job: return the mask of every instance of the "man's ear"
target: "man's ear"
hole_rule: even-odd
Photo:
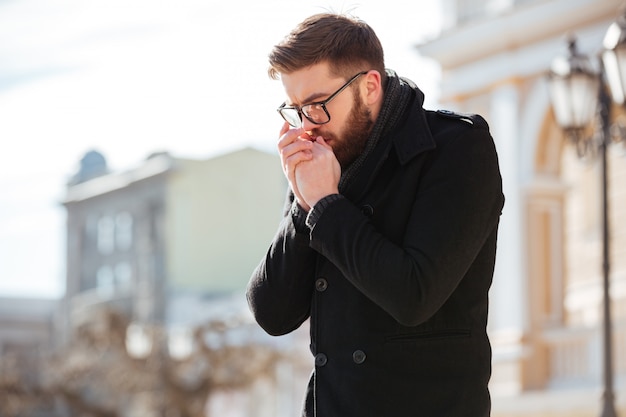
[[[367,74],[364,75],[365,81],[361,84],[363,89],[361,93],[364,98],[366,105],[370,106],[375,104],[382,100],[383,94],[382,82],[381,75],[378,71],[374,70],[370,70]]]

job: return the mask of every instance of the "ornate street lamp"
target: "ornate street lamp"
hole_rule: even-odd
[[[567,138],[576,146],[577,153],[581,157],[594,153],[593,138],[585,134],[587,130],[592,123],[596,115],[599,102],[599,93],[601,78],[598,73],[594,70],[588,57],[578,52],[575,39],[570,38],[568,42],[568,56],[557,56],[553,61],[549,78],[549,88],[556,120],[565,133]]]
[[[612,103],[608,93],[605,77],[608,81],[614,103],[625,105],[626,89],[626,16],[622,16],[611,25],[605,37],[602,58],[599,62],[600,71],[594,71],[589,59],[577,51],[575,41],[569,40],[569,53],[567,57],[558,57],[553,62],[549,78],[549,88],[556,120],[567,136],[575,145],[579,156],[583,157],[598,154],[601,166],[602,230],[603,311],[603,407],[601,417],[617,417],[614,403],[610,282],[609,236],[608,213],[607,148],[611,140],[610,127]],[[589,127],[595,127],[596,134],[587,135]]]

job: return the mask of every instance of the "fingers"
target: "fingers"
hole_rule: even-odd
[[[288,180],[293,191],[299,203],[305,210],[309,209],[301,195],[298,189],[295,177],[295,170],[297,165],[303,161],[312,159],[312,151],[313,143],[307,133],[302,128],[296,129],[292,128],[287,122],[282,127],[280,131],[281,136],[277,144],[278,149],[284,174]]]
[[[281,159],[282,164],[286,174],[294,169],[297,164],[302,161],[311,159],[312,156],[311,151],[313,145],[308,134],[301,129],[289,129],[287,124],[280,132],[284,132],[280,138],[277,145]]]
[[[285,147],[298,140],[305,141],[310,141],[313,139],[301,128],[291,128],[287,123],[281,130],[281,135],[277,144],[279,151]]]
[[[281,157],[284,173],[290,181],[294,179],[294,172],[298,164],[302,162],[311,160],[313,158],[312,143],[308,145],[301,143],[295,143],[288,146],[282,150]]]
[[[279,137],[282,137],[291,127],[288,122],[284,122],[281,128],[279,135]]]
[[[299,193],[308,206],[312,207],[323,197],[330,194],[338,193],[338,185],[341,174],[341,169],[337,160],[334,154],[328,145],[320,138],[316,138],[316,142],[312,142],[312,147],[311,152],[312,156],[311,160],[297,165],[294,170],[294,179],[292,180],[296,185]]]

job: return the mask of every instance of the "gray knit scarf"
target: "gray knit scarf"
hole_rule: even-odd
[[[393,129],[401,116],[404,112],[413,91],[414,85],[411,81],[398,77],[394,71],[387,69],[387,80],[385,88],[384,99],[379,114],[366,143],[365,149],[355,161],[342,172],[339,184],[339,189],[340,193],[346,190],[346,189],[357,175],[364,162],[371,153],[381,139]]]

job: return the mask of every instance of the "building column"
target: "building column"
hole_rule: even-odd
[[[492,389],[494,393],[513,393],[521,391],[522,371],[523,341],[528,325],[526,272],[524,262],[524,245],[526,241],[525,220],[523,213],[523,197],[520,177],[520,120],[520,95],[515,84],[510,82],[496,87],[491,93],[489,103],[489,120],[498,153],[505,197],[505,204],[500,222],[498,249],[493,285],[490,294],[489,333],[493,344],[494,370],[492,381]]]

